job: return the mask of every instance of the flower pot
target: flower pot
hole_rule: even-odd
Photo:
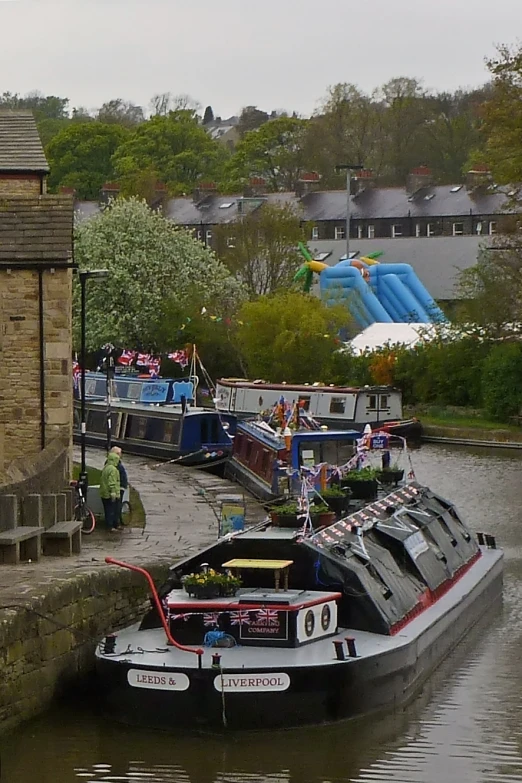
[[[336,519],[336,514],[332,511],[327,512],[323,512],[319,514],[311,514],[311,518],[312,524],[315,528],[321,528],[326,527],[332,524]]]
[[[232,597],[236,595],[239,586],[233,585],[219,585],[219,595],[222,597]]]
[[[280,514],[274,510],[270,515],[273,524],[280,527],[294,528],[298,528],[302,527],[304,521],[302,517],[298,517],[297,514]]]
[[[397,485],[404,477],[404,470],[385,469],[379,472],[378,475],[378,479],[381,483],[386,484],[393,484]]]
[[[364,479],[358,480],[354,479],[344,478],[342,481],[342,486],[349,487],[352,493],[352,497],[355,499],[362,499],[369,500],[377,497],[378,487],[378,483],[376,479]]]
[[[220,595],[220,585],[216,584],[205,584],[201,585],[186,585],[185,589],[189,596],[202,600],[207,600],[221,596]]]
[[[343,496],[324,497],[326,503],[331,510],[333,512],[337,515],[341,515],[349,508],[350,500],[350,496],[347,495]]]

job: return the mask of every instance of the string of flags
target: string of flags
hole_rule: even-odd
[[[159,355],[131,350],[123,349],[121,355],[116,359],[116,363],[125,367],[129,367],[133,365],[148,370],[149,374],[154,377],[159,375],[162,359],[166,358],[173,361],[178,364],[183,370],[188,366],[190,359],[188,351],[184,349],[168,352],[167,354]]]

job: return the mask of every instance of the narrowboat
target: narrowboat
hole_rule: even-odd
[[[386,430],[391,434],[406,438],[409,442],[416,443],[420,442],[422,427],[417,419],[402,419],[402,395],[399,389],[389,386],[342,387],[313,384],[308,385],[272,384],[261,381],[249,381],[242,379],[222,379],[217,382],[215,403],[218,410],[235,414],[239,418],[250,418],[271,409],[278,401],[281,395],[303,407],[318,422],[329,427],[355,429],[361,431],[369,424],[374,429]]]
[[[108,422],[110,422],[111,444],[120,446],[125,452],[176,461],[180,464],[212,470],[223,465],[230,456],[236,424],[236,416],[221,413],[212,408],[194,406],[196,384],[194,379],[156,379],[119,376],[110,381],[110,400],[107,399],[107,379],[103,373],[86,373],[86,441],[88,445],[104,447],[107,441]],[[81,434],[81,402],[75,393],[74,408],[74,440],[79,441]]]
[[[318,476],[319,481],[329,478],[332,469],[345,464],[354,456],[361,433],[355,430],[300,429],[289,436],[276,431],[267,423],[262,420],[256,421],[237,421],[231,456],[225,467],[225,476],[241,484],[255,496],[264,501],[270,501],[285,495],[292,495],[299,491],[301,468],[308,466],[325,465],[324,475],[322,479]]]
[[[97,690],[110,719],[166,730],[206,731],[283,728],[336,721],[402,705],[416,693],[438,665],[502,595],[503,556],[491,535],[471,533],[453,503],[414,481],[405,485],[382,491],[376,501],[354,503],[350,513],[321,529],[282,527],[268,520],[243,531],[231,532],[206,549],[172,566],[168,578],[157,594],[151,576],[142,568],[106,557],[108,563],[140,572],[148,581],[152,594],[151,607],[139,623],[101,639],[96,652]]]

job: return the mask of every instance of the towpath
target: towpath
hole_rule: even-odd
[[[27,604],[44,594],[50,585],[56,586],[58,582],[68,582],[78,575],[107,567],[103,559],[108,555],[140,565],[165,562],[171,563],[216,541],[221,496],[229,494],[243,494],[247,505],[247,525],[264,518],[263,508],[236,484],[204,472],[164,463],[159,465],[150,459],[125,454],[124,459],[130,482],[140,494],[146,515],[145,529],[128,528],[117,534],[105,532],[101,523],[92,535],[83,537],[81,554],[65,558],[44,556],[39,563],[26,563],[16,566],[0,564],[0,609],[10,604],[22,603]],[[104,452],[91,449],[87,451],[87,464],[101,469],[105,458]],[[80,457],[75,450],[75,460]]]

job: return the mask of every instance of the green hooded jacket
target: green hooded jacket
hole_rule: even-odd
[[[114,453],[109,453],[105,464],[101,474],[100,483],[100,497],[103,499],[110,499],[112,495],[118,500],[120,496],[120,476],[117,465],[118,465],[120,459],[118,455]]]

